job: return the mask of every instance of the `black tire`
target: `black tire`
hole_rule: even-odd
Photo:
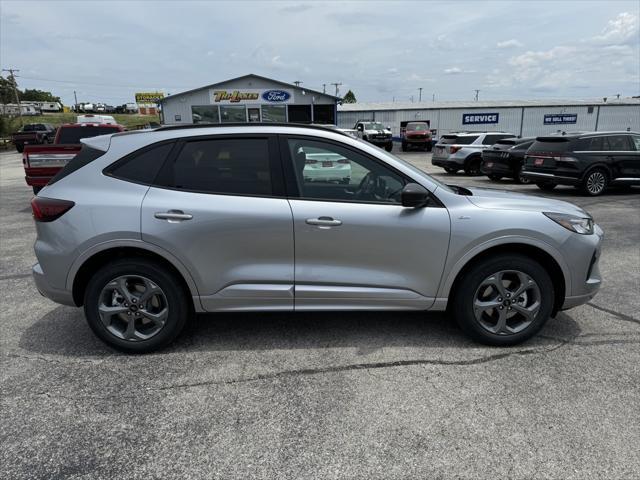
[[[39,186],[32,186],[32,188],[34,195],[36,195],[41,191],[43,187]]]
[[[387,144],[386,143],[385,149],[387,152],[391,152],[393,149],[393,144],[392,142]]]
[[[162,348],[170,344],[182,331],[192,311],[189,298],[183,288],[181,280],[163,266],[144,258],[133,257],[115,260],[99,269],[89,280],[84,297],[84,309],[86,318],[90,327],[99,338],[109,345],[118,350],[129,353],[148,353]],[[147,339],[134,341],[121,338],[110,332],[100,318],[98,307],[101,301],[100,297],[103,290],[112,280],[122,276],[142,276],[150,280],[160,288],[166,299],[166,306],[168,313],[162,327],[154,335]]]
[[[426,148],[427,148],[427,152],[432,152],[432,145],[433,144],[429,143]]]
[[[579,188],[582,193],[589,196],[597,196],[602,194],[607,189],[609,182],[609,176],[607,171],[603,168],[597,167],[587,172],[582,181]]]
[[[542,328],[552,314],[554,302],[554,290],[552,281],[548,273],[538,262],[519,254],[503,254],[486,258],[478,262],[465,272],[458,283],[452,298],[451,312],[463,331],[476,341],[484,344],[496,346],[508,346],[520,343],[532,337]],[[528,325],[524,322],[523,329],[515,333],[498,334],[490,332],[476,317],[474,306],[476,295],[483,291],[479,288],[488,277],[504,271],[511,272],[522,272],[535,282],[538,288],[540,306],[535,315]],[[508,314],[504,306],[500,311],[513,316],[508,322],[521,323],[524,318],[514,310]],[[505,278],[516,278],[513,273],[505,274]],[[499,315],[499,310],[489,310],[492,315]],[[533,296],[527,301],[534,302]],[[480,315],[486,315],[486,310]],[[524,301],[524,294],[520,299]]]
[[[445,171],[450,174],[456,174],[458,171],[458,169],[450,167],[444,167]]]
[[[488,177],[490,180],[495,181],[499,181],[503,178],[502,177],[501,175],[493,174],[489,174]]]
[[[557,185],[558,184],[552,183],[548,183],[538,182],[540,183],[536,183],[537,187],[544,191],[550,191],[554,189]]]
[[[22,153],[24,149],[24,146],[22,145],[15,145],[17,152]]]
[[[401,147],[402,151],[405,152],[407,151],[408,147],[406,143],[407,142],[402,142]]]
[[[478,156],[471,156],[465,163],[464,170],[466,175],[473,176],[479,176],[481,173],[480,168],[481,170],[481,158]]]
[[[518,166],[520,167],[517,167],[514,173],[514,179],[517,184],[530,184],[531,180],[528,178],[522,176],[522,166]]]

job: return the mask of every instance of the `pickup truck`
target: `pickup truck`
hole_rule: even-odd
[[[402,121],[400,130],[402,151],[407,151],[409,147],[417,147],[423,150],[432,151],[432,134],[430,130],[430,122],[428,121]]]
[[[56,129],[52,125],[43,123],[34,123],[25,125],[17,132],[13,133],[11,137],[11,141],[15,145],[17,152],[22,152],[25,145],[40,144],[50,143],[56,135]]]
[[[25,178],[27,185],[32,186],[34,194],[38,193],[49,181],[59,171],[80,151],[81,147],[80,139],[121,132],[125,130],[121,125],[81,123],[83,124],[65,124],[58,127],[53,145],[26,145],[23,154],[23,164],[25,171]]]
[[[374,121],[364,120],[360,120],[353,126],[357,137],[382,148],[389,152],[392,151],[393,146],[392,133],[389,127],[385,127],[382,123]]]

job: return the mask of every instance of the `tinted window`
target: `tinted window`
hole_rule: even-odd
[[[175,143],[171,142],[146,148],[118,162],[107,170],[107,174],[122,179],[140,183],[148,184],[152,183],[170,152]]]
[[[527,150],[533,143],[533,141],[528,141],[530,142],[526,142],[518,144],[514,147],[514,149],[521,150]]]
[[[571,143],[567,138],[560,137],[556,138],[551,137],[547,137],[540,140],[536,140],[531,146],[528,151],[528,153],[537,152],[551,153],[556,152],[565,152],[569,150]]]
[[[80,127],[62,127],[60,130],[57,143],[62,144],[78,144],[82,138],[88,138],[108,134],[118,133],[121,130],[117,127],[109,126],[95,126],[88,125]]]
[[[294,138],[288,140],[289,151],[293,166],[298,190],[301,198],[321,200],[386,203],[400,204],[400,194],[406,182],[403,177],[381,164],[357,152],[333,144],[311,140]]]
[[[216,139],[186,142],[178,155],[163,171],[157,183],[172,188],[211,193],[247,195],[272,195],[271,173],[269,158],[268,139]]]
[[[41,131],[46,130],[46,126],[42,124],[28,124],[23,127],[23,131],[26,132],[37,131]]]
[[[490,135],[486,135],[484,141],[483,140],[483,145],[492,145],[496,143],[498,141],[502,139],[508,138],[512,138],[513,136],[514,135],[494,134],[488,134]]]
[[[478,135],[470,135],[466,136],[453,136],[455,137],[447,136],[443,137],[440,143],[445,144],[452,144],[467,145],[473,143],[478,137]]]
[[[604,149],[610,151],[632,151],[628,135],[612,135],[604,137],[603,141]]]
[[[90,163],[105,154],[104,151],[92,148],[86,145],[83,145],[79,153],[64,166],[48,183],[50,185],[67,176]]]
[[[582,138],[577,141],[576,150],[579,151],[603,151],[603,137],[590,137],[588,138]]]
[[[633,135],[632,138],[634,146],[636,151],[640,151],[640,135]]]

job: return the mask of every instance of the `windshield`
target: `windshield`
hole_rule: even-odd
[[[428,130],[428,126],[425,124],[416,123],[418,124],[407,124],[406,130],[409,131],[424,131]]]
[[[385,128],[382,123],[378,122],[372,122],[368,123],[365,123],[365,129],[368,130],[384,130]]]
[[[57,144],[79,144],[81,139],[93,137],[101,135],[118,133],[119,129],[114,126],[85,126],[81,127],[76,127],[62,128],[59,135]]]
[[[38,131],[45,130],[45,126],[41,124],[28,124],[23,127],[23,132]]]

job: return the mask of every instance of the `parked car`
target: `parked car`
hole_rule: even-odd
[[[115,107],[111,105],[105,105],[105,113],[110,113],[108,114],[116,113],[116,107]]]
[[[401,126],[400,130],[402,151],[407,151],[409,147],[416,147],[423,150],[432,151],[432,135],[430,130],[428,121],[410,121],[408,122],[401,122]]]
[[[505,138],[497,141],[497,143],[482,151],[482,160],[481,173],[488,176],[492,181],[498,181],[503,177],[513,178],[517,183],[524,184],[530,183],[529,179],[522,176],[522,168],[526,151],[531,146],[536,137],[514,138]]]
[[[435,150],[432,157],[432,165],[444,168],[447,173],[455,174],[462,169],[468,175],[479,175],[481,172],[482,154],[483,150],[503,139],[516,137],[514,134],[502,132],[464,133],[446,134],[442,136],[439,143],[435,145]]]
[[[78,123],[74,124],[65,124],[58,127],[53,145],[29,145],[25,146],[22,160],[25,171],[25,178],[27,185],[31,186],[35,195],[67,164],[67,163],[77,155],[81,148],[80,140],[86,138],[125,131],[123,127],[119,125],[105,124]]]
[[[11,140],[18,152],[22,152],[25,145],[41,144],[46,143],[50,143],[53,139],[57,130],[53,125],[44,123],[25,124],[19,131],[12,134],[11,136]]]
[[[589,133],[568,134],[563,136],[552,136],[538,137],[526,153],[522,176],[531,179],[543,190],[551,190],[559,184],[572,185],[580,189],[586,195],[595,196],[604,193],[609,185],[640,185],[640,134],[635,132],[593,132]]]
[[[342,155],[311,147],[306,147],[302,146],[294,153],[299,163],[304,163],[303,176],[305,182],[335,182],[345,184],[349,184],[351,180],[351,164],[349,160]]]
[[[393,146],[392,133],[389,127],[384,127],[382,123],[373,121],[357,121],[354,127],[357,137],[361,139],[385,149],[387,151],[392,151]]]
[[[475,340],[494,345],[512,345],[533,336],[555,312],[588,302],[598,291],[601,281],[598,266],[603,233],[587,212],[571,203],[505,191],[447,186],[393,155],[333,129],[314,126],[251,124],[239,126],[168,126],[159,129],[83,139],[82,151],[31,201],[36,228],[34,279],[40,293],[59,303],[82,307],[94,333],[113,347],[130,352],[150,351],[168,345],[181,331],[192,312],[245,311],[423,310],[448,311]],[[351,163],[350,184],[313,181],[305,173],[309,153],[343,157]]]

